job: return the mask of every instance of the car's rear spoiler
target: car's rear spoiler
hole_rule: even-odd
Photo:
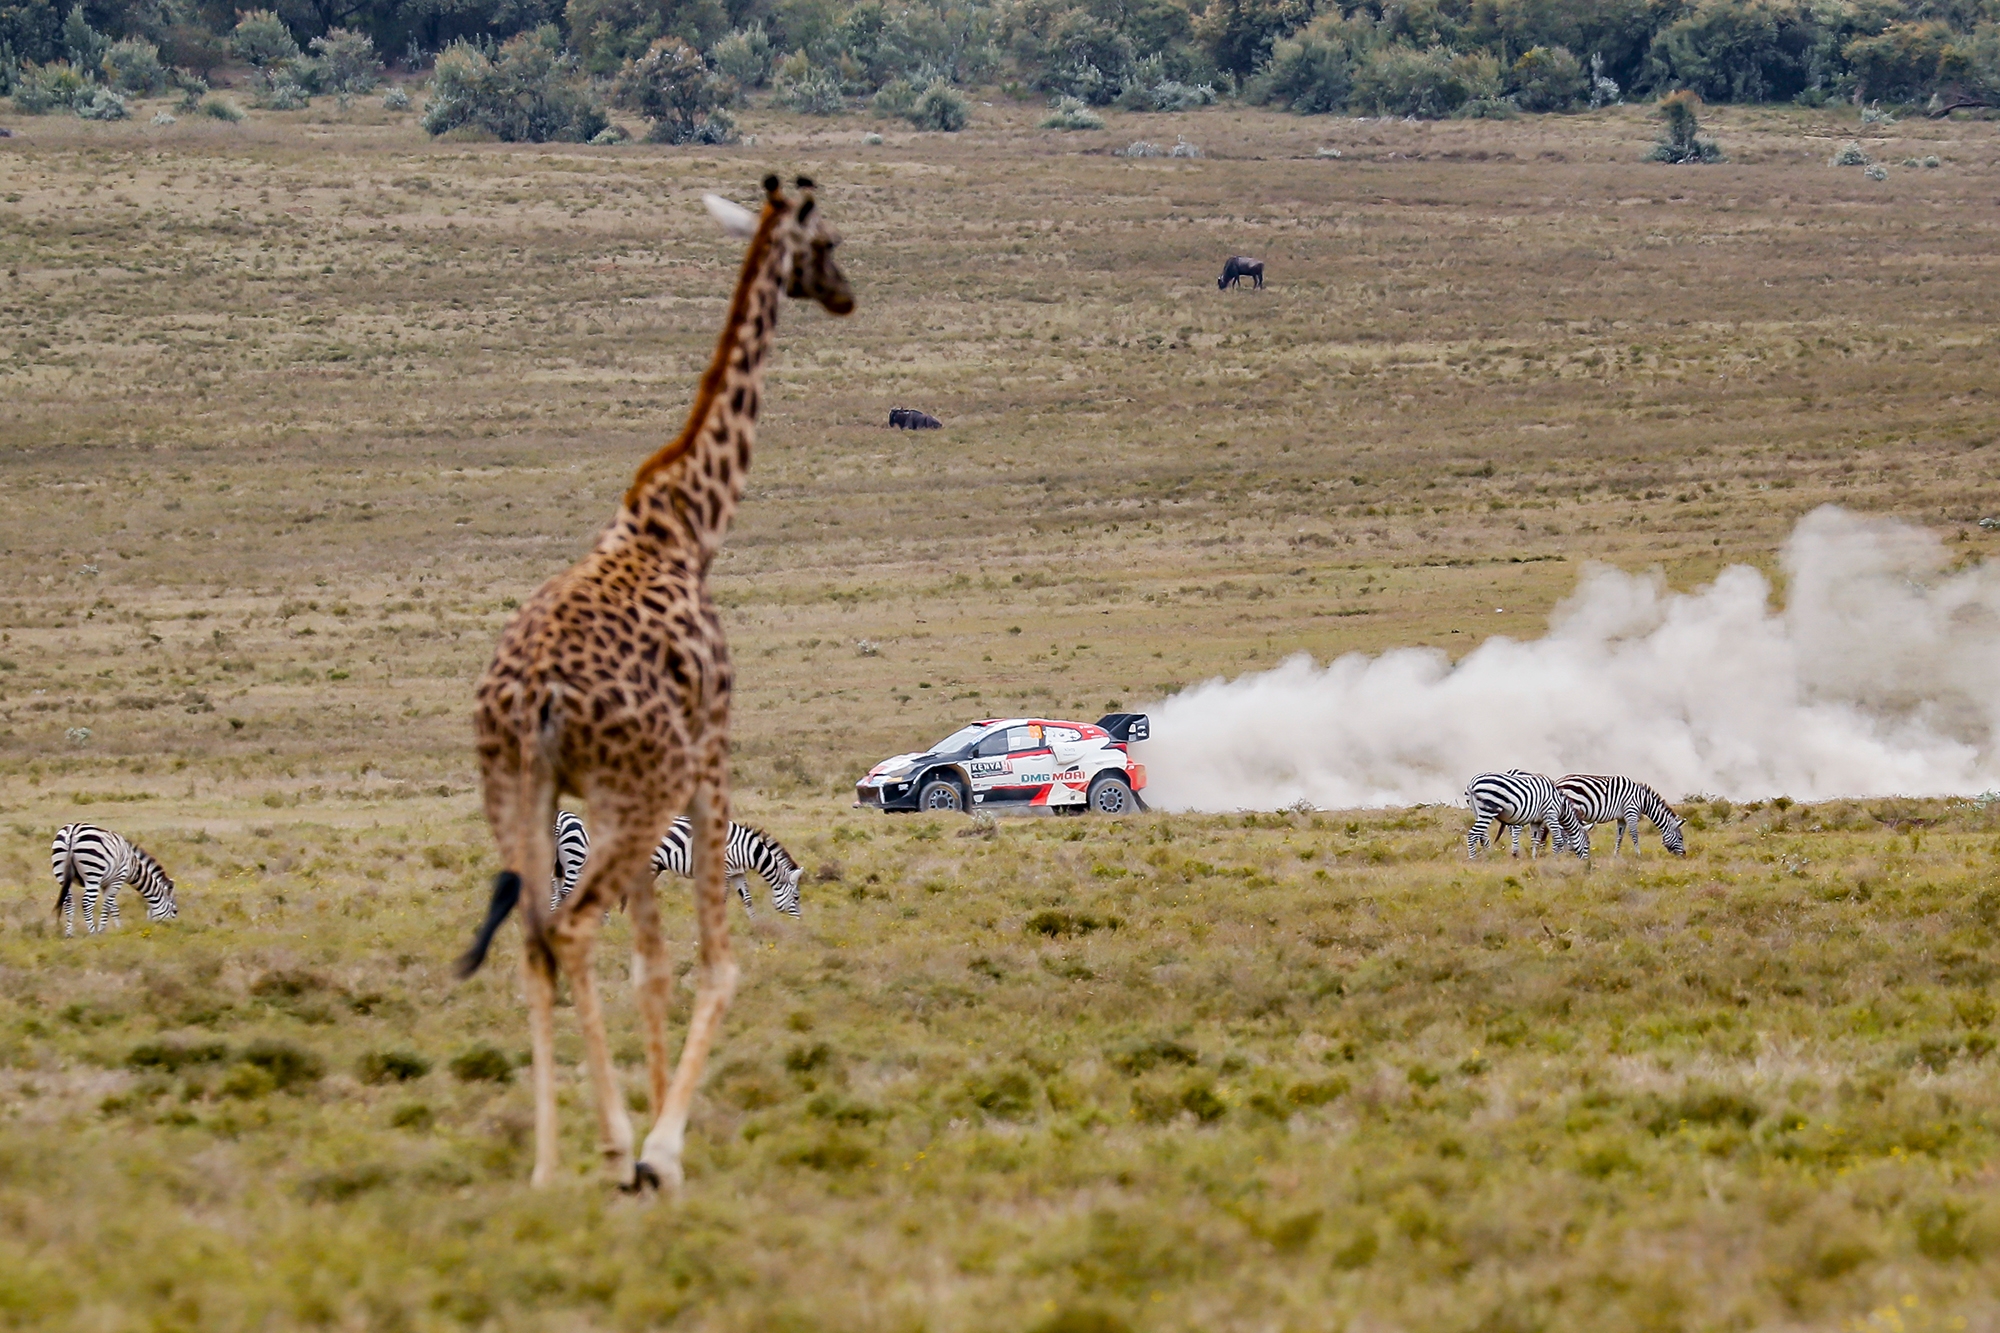
[[[1149,735],[1149,720],[1146,714],[1132,713],[1112,713],[1100,718],[1096,724],[1107,732],[1113,740],[1121,742],[1132,742],[1148,740]]]

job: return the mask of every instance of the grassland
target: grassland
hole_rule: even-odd
[[[1875,183],[1825,160],[1864,128],[1836,111],[1723,111],[1708,126],[1734,160],[1701,170],[1643,166],[1644,112],[1443,126],[1297,119],[1223,108],[1064,136],[1003,101],[955,137],[746,116],[755,146],[691,151],[427,143],[403,116],[311,112],[159,127],[29,119],[0,148],[0,750],[0,1219],[0,1320],[74,1328],[1520,1329],[2000,1327],[1992,988],[2000,827],[1980,803],[1701,806],[1687,862],[1464,864],[1452,810],[1003,822],[992,832],[849,812],[847,786],[866,764],[982,712],[1096,712],[1283,657],[1531,633],[1586,560],[1663,568],[1679,587],[1771,552],[1799,514],[1829,499],[1939,528],[1968,562],[1989,548],[1998,151],[1989,122],[1867,126],[1875,158],[1941,157]],[[580,1079],[564,1076],[571,1183],[528,1194],[517,987],[504,967],[458,987],[445,976],[492,868],[465,743],[467,691],[511,605],[585,545],[650,442],[675,425],[719,320],[734,257],[694,204],[705,188],[745,197],[768,166],[820,176],[863,307],[846,322],[795,312],[784,329],[750,496],[716,575],[740,665],[738,799],[811,867],[804,921],[749,925],[747,979],[697,1118],[683,1202],[639,1209],[596,1183]],[[181,880],[182,920],[86,941],[51,934],[46,839],[79,816],[134,832]],[[1227,253],[1265,258],[1267,292],[1215,292]],[[1207,157],[1127,160],[1108,150],[1180,132]],[[883,429],[891,405],[935,411],[949,429],[912,438]]]

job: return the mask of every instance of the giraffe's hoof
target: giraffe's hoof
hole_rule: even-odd
[[[621,1187],[622,1192],[649,1198],[658,1194],[662,1188],[662,1179],[657,1170],[649,1163],[641,1161],[635,1165],[632,1180]]]

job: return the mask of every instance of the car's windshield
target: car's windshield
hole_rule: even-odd
[[[930,753],[945,754],[959,750],[971,744],[990,729],[991,723],[976,723],[963,728],[930,747]]]

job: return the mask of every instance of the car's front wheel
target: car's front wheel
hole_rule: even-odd
[[[939,778],[926,781],[919,790],[917,804],[919,809],[928,812],[962,812],[966,807],[965,795],[959,785],[948,779]]]
[[[1090,786],[1087,797],[1088,808],[1096,813],[1113,816],[1123,816],[1134,812],[1138,808],[1135,794],[1124,778],[1113,774],[1104,774],[1094,780]]]

